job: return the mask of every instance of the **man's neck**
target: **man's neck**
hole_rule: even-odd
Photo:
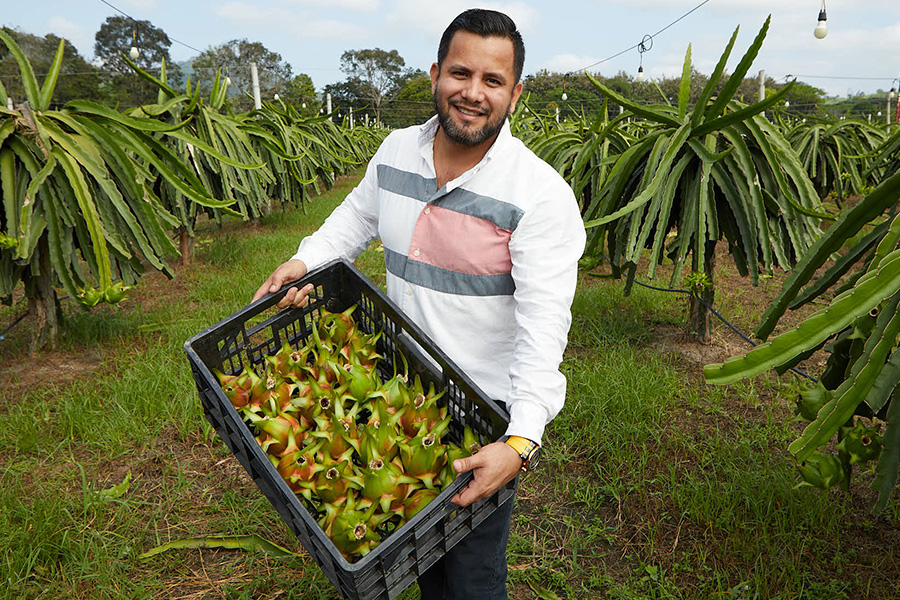
[[[448,138],[439,126],[434,139],[433,154],[434,163],[437,179],[437,185],[438,189],[442,188],[446,183],[458,177],[478,164],[484,157],[497,138],[497,135],[475,146],[467,146],[454,141]]]

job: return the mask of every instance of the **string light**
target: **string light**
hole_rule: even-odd
[[[826,22],[827,20],[827,16],[825,4],[825,0],[822,0],[822,5],[818,17],[818,22],[816,27],[814,30],[814,34],[817,39],[824,39],[828,34]]]
[[[136,34],[135,29],[136,28],[132,27],[132,32],[133,44],[131,48],[129,53],[132,60],[136,60],[139,56],[139,51],[136,45]]]
[[[642,64],[643,53],[644,53],[652,49],[653,43],[653,36],[645,35],[638,47],[640,59],[640,63],[637,76],[637,82],[644,82],[644,72]]]

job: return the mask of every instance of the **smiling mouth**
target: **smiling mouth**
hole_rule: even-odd
[[[453,107],[457,109],[461,113],[466,116],[475,117],[486,116],[488,112],[471,107],[467,107],[457,102],[455,103],[451,103]]]

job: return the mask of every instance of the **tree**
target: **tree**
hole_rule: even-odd
[[[138,57],[131,60],[141,69],[158,74],[161,63],[165,60],[170,81],[181,78],[181,72],[171,59],[169,51],[172,42],[165,32],[148,21],[131,19],[119,16],[110,16],[95,35],[95,54],[106,74],[105,83],[108,94],[122,104],[129,106],[135,106],[157,102],[157,89],[151,84],[135,74],[122,55],[128,55],[132,47],[138,49]]]
[[[405,62],[396,50],[386,51],[379,48],[373,49],[349,50],[344,52],[341,58],[341,71],[348,75],[348,81],[352,81],[362,95],[374,109],[376,120],[381,120],[380,112],[384,100],[399,88],[402,84]]]
[[[293,77],[284,87],[280,94],[281,99],[298,107],[306,106],[301,112],[309,113],[313,114],[318,112],[320,103],[317,97],[314,84],[311,78],[306,74],[301,73]]]
[[[431,80],[429,75],[420,71],[409,78],[406,82],[383,107],[382,117],[385,124],[396,128],[408,126],[423,122],[434,114],[434,110],[431,89]]]
[[[291,65],[283,60],[280,54],[269,50],[261,42],[252,42],[246,39],[235,39],[219,46],[211,47],[192,60],[195,79],[205,93],[211,88],[217,70],[230,78],[233,92],[229,95],[228,104],[233,110],[241,112],[249,110],[253,107],[251,64],[256,62],[261,96],[270,99],[277,93],[281,94],[287,87],[293,78]]]
[[[106,98],[101,89],[101,75],[99,70],[80,56],[74,46],[67,44],[65,48],[53,102],[60,105],[72,99],[82,99],[103,102]],[[16,42],[32,65],[36,73],[42,74],[48,73],[61,39],[52,34],[41,37],[20,31],[4,28],[4,32]],[[16,61],[5,45],[0,45],[0,79],[16,105],[25,99],[25,92]]]

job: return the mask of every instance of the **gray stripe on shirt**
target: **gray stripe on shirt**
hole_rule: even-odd
[[[512,295],[516,289],[511,274],[486,275],[465,274],[445,269],[417,261],[411,260],[406,256],[386,248],[384,248],[386,270],[407,282],[433,290],[451,294],[470,296],[505,296]]]
[[[512,231],[515,230],[524,213],[522,209],[512,204],[462,188],[457,188],[433,201],[435,205],[448,210],[486,220],[500,228]],[[383,164],[377,164],[378,184],[381,189],[424,202],[432,200],[436,192],[436,180],[414,173],[405,171]]]

